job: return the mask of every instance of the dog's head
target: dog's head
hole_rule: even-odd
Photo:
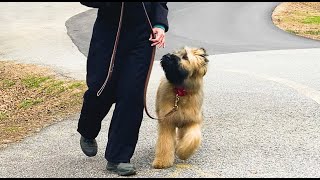
[[[184,82],[189,80],[193,81],[198,79],[202,79],[205,74],[206,74],[207,70],[207,66],[208,62],[206,50],[203,48],[193,48],[185,47],[173,53],[169,53],[163,56],[161,60],[161,65],[169,82],[175,85],[180,85],[184,84]]]

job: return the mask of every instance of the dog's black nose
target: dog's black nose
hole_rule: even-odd
[[[170,56],[171,57],[169,53],[164,55],[163,55],[161,59],[161,61],[166,60],[164,61],[170,60]]]
[[[168,54],[163,55],[162,60],[173,60],[180,61],[180,58],[174,54],[172,54],[168,53]]]

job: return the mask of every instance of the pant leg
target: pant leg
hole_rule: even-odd
[[[104,82],[107,75],[114,43],[116,31],[116,27],[109,26],[102,17],[98,16],[94,25],[93,30],[87,61],[87,78],[86,80],[88,88],[83,97],[83,105],[81,111],[80,117],[78,123],[78,127],[77,131],[83,136],[90,139],[96,138],[101,128],[101,122],[107,114],[109,112],[110,108],[115,101],[115,91],[117,75],[117,64],[115,64],[114,71],[112,75],[111,81],[108,82],[102,94],[98,98],[96,94]],[[116,56],[115,62],[117,62],[120,56]],[[122,48],[118,47],[120,49]]]
[[[97,137],[100,131],[101,127],[101,122],[107,114],[109,111],[114,101],[113,97],[111,94],[104,98],[98,97],[96,96],[96,92],[88,90],[87,90],[84,95],[82,108],[81,111],[80,117],[78,123],[78,128],[77,130],[82,136],[86,138],[93,139]]]
[[[141,28],[134,36],[139,36],[134,38],[134,46],[128,51],[127,56],[122,59],[121,69],[116,90],[116,104],[110,125],[108,135],[108,141],[105,154],[105,158],[109,161],[117,163],[118,162],[130,162],[130,160],[133,155],[138,139],[139,131],[143,117],[143,108],[144,88],[152,51],[151,43],[148,39],[150,34],[146,26]]]

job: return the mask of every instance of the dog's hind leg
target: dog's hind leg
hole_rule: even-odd
[[[176,149],[176,153],[179,158],[183,160],[185,160],[189,158],[199,147],[201,142],[201,129],[200,124],[195,123],[178,129],[178,139]]]
[[[175,127],[170,124],[163,123],[159,123],[158,139],[157,141],[155,158],[152,165],[153,167],[158,169],[167,168],[172,166],[174,162],[174,154],[175,148],[174,148],[176,132]]]

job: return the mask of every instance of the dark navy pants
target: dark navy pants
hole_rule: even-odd
[[[128,14],[124,16],[122,29],[117,50],[114,69],[111,79],[107,84],[102,94],[98,98],[96,94],[105,80],[107,74],[114,42],[116,36],[117,26],[111,25],[106,21],[104,16],[99,14],[94,25],[87,61],[87,83],[88,89],[84,95],[83,104],[78,125],[78,132],[86,138],[96,138],[101,128],[101,122],[109,111],[111,106],[115,103],[115,109],[111,121],[108,134],[108,141],[105,154],[107,161],[118,163],[119,162],[129,162],[134,153],[138,138],[141,122],[143,118],[143,109],[144,87],[149,66],[152,50],[151,44],[149,40],[150,34],[150,29],[142,9],[137,9],[135,14],[130,15],[136,17],[133,21]]]

